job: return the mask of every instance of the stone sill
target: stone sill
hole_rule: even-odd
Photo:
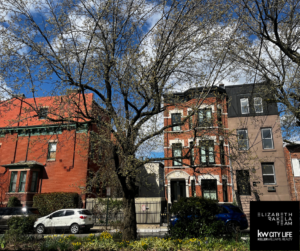
[[[56,159],[47,159],[47,162],[52,162],[56,161]]]
[[[278,150],[272,149],[263,149],[262,152],[276,152]]]

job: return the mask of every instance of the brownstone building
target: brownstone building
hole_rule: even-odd
[[[230,86],[226,86],[226,93],[228,96],[228,126],[230,133],[230,152],[233,157],[231,162],[234,176],[233,188],[236,192],[236,198],[241,204],[249,220],[250,214],[250,201],[256,200],[267,201],[289,201],[291,200],[287,178],[281,132],[280,121],[277,105],[276,103],[268,102],[270,96],[264,94],[268,85],[260,84],[250,84]]]
[[[299,142],[295,142],[292,144],[285,144],[284,151],[286,167],[287,175],[288,179],[289,189],[292,201],[300,201],[300,142],[298,141]]]
[[[82,94],[75,94],[72,100],[76,99],[78,106],[73,106],[68,102],[64,102],[67,96],[46,97],[33,99],[34,98],[16,97],[1,103],[0,111],[0,205],[5,206],[10,196],[15,196],[19,198],[22,204],[31,206],[33,202],[33,196],[37,193],[60,192],[76,192],[81,194],[81,188],[85,188],[89,170],[97,170],[98,166],[91,161],[89,153],[95,154],[101,156],[91,145],[91,132],[98,132],[98,126],[90,121],[81,119],[76,119],[77,123],[55,123],[46,118],[60,115],[73,114],[72,116],[77,116],[76,109],[83,108],[83,99]],[[93,100],[93,94],[85,94],[85,100],[88,111],[96,116],[101,115],[104,120],[108,119]],[[38,114],[31,109],[35,105],[39,106],[39,110]],[[82,195],[83,204],[85,204],[86,195]]]
[[[171,125],[175,125],[164,132],[164,158],[177,157],[177,159],[165,160],[165,175],[166,197],[169,204],[176,202],[180,197],[201,196],[217,200],[221,202],[232,202],[231,178],[228,154],[228,144],[226,135],[228,130],[226,97],[225,88],[217,87],[210,90],[206,98],[199,103],[198,97],[202,91],[202,88],[192,89],[182,93],[174,93],[169,95],[165,95],[165,104],[168,108],[164,113],[164,126]],[[194,109],[195,113],[183,124],[178,126],[177,124],[185,119]]]

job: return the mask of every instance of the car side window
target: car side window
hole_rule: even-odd
[[[221,206],[220,207],[220,213],[222,214],[226,214],[229,212],[226,210],[227,209]]]
[[[65,216],[69,216],[74,215],[74,211],[72,210],[66,210]]]
[[[53,214],[52,215],[53,218],[60,217],[64,216],[65,212],[66,211],[59,211]]]

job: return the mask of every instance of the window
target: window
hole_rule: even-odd
[[[48,108],[40,108],[38,114],[39,119],[46,119],[48,114]]]
[[[275,178],[275,174],[274,165],[273,163],[264,163],[263,165],[262,163],[262,167],[263,183],[265,185],[272,184],[276,184]]]
[[[92,215],[92,213],[88,210],[82,210],[77,212],[80,214],[87,215]]]
[[[225,163],[225,159],[224,148],[223,144],[225,143],[222,141],[220,141],[220,162],[223,166]]]
[[[63,210],[61,211],[56,212],[53,214],[52,215],[53,218],[57,217],[61,217],[65,215],[65,211]]]
[[[31,185],[30,192],[37,192],[37,184],[38,176],[38,172],[33,172],[32,175]]]
[[[263,111],[262,98],[258,97],[255,97],[254,100],[254,108],[256,113],[263,113]]]
[[[182,157],[182,145],[180,144],[173,144],[172,147],[173,153],[173,157]],[[178,159],[174,159],[173,162],[173,166],[181,166],[182,164],[182,159],[180,158],[176,158]]]
[[[205,199],[206,198],[214,200],[217,200],[217,180],[215,179],[203,179],[204,180],[201,180],[202,195]]]
[[[192,197],[196,197],[195,181],[196,180],[191,180],[191,187],[192,193]]]
[[[172,125],[177,124],[181,122],[181,113],[174,113],[171,115]],[[181,130],[180,125],[176,125],[178,126],[173,126],[173,129],[171,130],[175,131],[179,131]]]
[[[249,172],[248,170],[237,170],[236,173],[237,186],[238,194],[241,195],[251,195],[250,185],[250,181]]]
[[[249,103],[248,98],[242,98],[241,100],[240,98],[241,108],[241,113],[244,114],[248,114],[249,112]]]
[[[198,116],[198,121],[199,127],[207,127],[212,125],[212,110],[210,109],[201,109],[200,111],[199,109]]]
[[[18,191],[21,192],[25,192],[25,187],[26,181],[27,171],[22,171],[20,176],[19,185]]]
[[[194,150],[194,146],[193,142],[190,142],[190,164],[193,165],[194,165],[195,161]]]
[[[217,116],[218,126],[221,126],[222,124],[222,114],[221,109],[217,109]]]
[[[192,115],[189,119],[188,124],[189,122],[189,129],[192,129]],[[188,111],[188,115],[190,115],[192,112],[193,111]]]
[[[263,149],[273,149],[273,144],[272,133],[272,129],[270,128],[263,128],[265,129],[261,129],[262,137],[262,141]]]
[[[238,142],[238,149],[241,150],[248,150],[249,146],[248,141],[248,136],[247,129],[243,129],[241,130],[237,130]]]
[[[65,216],[69,216],[74,215],[74,211],[72,210],[66,210]]]
[[[56,152],[57,146],[57,142],[50,142],[48,146],[48,154],[47,159],[50,160],[55,160],[56,158]]]
[[[17,176],[18,172],[11,172],[11,179],[10,183],[9,192],[15,192],[16,188],[16,186]]]
[[[210,140],[206,141],[199,141],[200,151],[200,157],[201,163],[202,165],[206,164],[206,165],[215,163],[214,148],[214,142],[213,140]]]

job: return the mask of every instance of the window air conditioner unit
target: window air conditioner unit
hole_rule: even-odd
[[[268,187],[268,192],[276,192],[276,190],[275,186],[270,186],[272,187]]]

